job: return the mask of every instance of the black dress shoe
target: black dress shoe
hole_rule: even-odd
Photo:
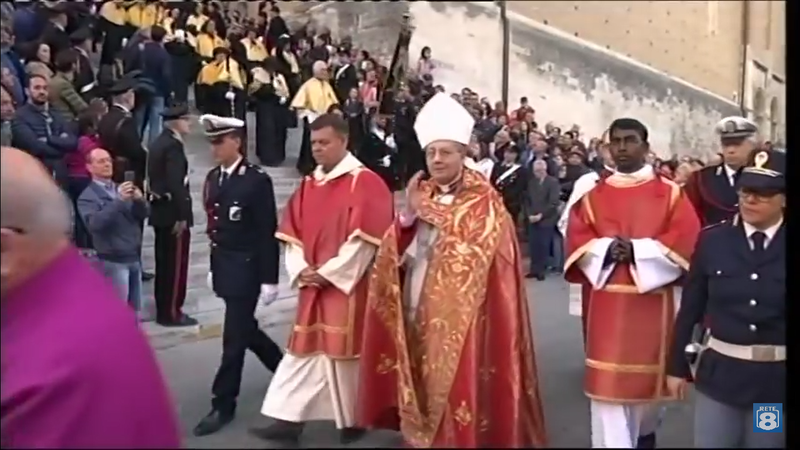
[[[215,433],[223,428],[233,420],[235,416],[235,413],[224,413],[218,410],[212,410],[208,415],[203,418],[193,430],[193,434],[198,437],[209,435]]]
[[[141,279],[146,282],[149,281],[153,280],[155,276],[154,274],[149,272],[143,271],[142,274]]]
[[[347,445],[357,441],[363,437],[366,432],[366,429],[356,428],[345,428],[340,430],[340,443],[343,445]]]
[[[656,433],[650,433],[650,434],[639,436],[636,447],[638,449],[656,449]]]
[[[302,432],[304,427],[304,423],[293,422],[276,419],[274,423],[268,426],[259,428],[252,428],[249,430],[250,434],[263,440],[272,441],[297,442],[298,439]]]
[[[156,320],[156,323],[162,326],[167,327],[180,327],[195,326],[199,323],[197,320],[187,315],[183,315],[176,321]]]

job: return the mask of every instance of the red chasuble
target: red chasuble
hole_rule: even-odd
[[[539,391],[525,283],[521,273],[521,262],[514,224],[497,192],[479,172],[465,170],[464,178],[450,206],[431,199],[433,187],[427,182],[422,187],[428,195],[418,211],[419,220],[437,227],[439,234],[428,267],[417,310],[413,318],[405,318],[400,273],[400,258],[413,238],[415,229],[400,229],[399,224],[389,229],[378,252],[370,279],[369,305],[366,312],[359,384],[358,421],[365,428],[399,428],[407,442],[414,447],[454,448],[525,448],[546,446],[546,433]]]
[[[668,397],[665,382],[665,365],[675,311],[672,285],[641,294],[635,284],[630,264],[617,264],[602,290],[586,289],[590,283],[576,263],[600,238],[618,236],[630,239],[652,238],[660,244],[665,256],[686,271],[701,227],[693,207],[677,184],[658,176],[649,180],[629,185],[614,184],[613,178],[603,180],[571,209],[567,233],[565,273],[567,281],[584,285],[584,294],[589,296],[583,313],[586,329],[586,359],[585,392],[592,399],[618,403],[650,401]]]
[[[340,247],[354,236],[377,246],[381,237],[392,224],[393,214],[393,196],[379,176],[361,166],[348,173],[324,182],[318,182],[311,176],[306,176],[287,204],[276,237],[284,242],[300,246],[310,267],[318,268],[338,254]],[[355,286],[351,293],[342,292],[332,285],[323,288],[303,287],[299,290],[297,315],[289,340],[288,351],[297,356],[310,356],[321,353],[333,358],[354,358],[360,355],[364,310],[366,302],[368,276],[364,276]]]

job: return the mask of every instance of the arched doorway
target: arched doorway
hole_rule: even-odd
[[[766,127],[768,124],[766,116],[766,97],[763,88],[758,88],[755,93],[753,105],[753,110],[754,120],[758,127],[760,132],[765,136],[769,135]]]
[[[769,117],[770,127],[770,131],[769,135],[770,140],[774,142],[778,140],[778,129],[781,122],[781,118],[780,107],[779,102],[777,97],[773,97],[770,102]]]

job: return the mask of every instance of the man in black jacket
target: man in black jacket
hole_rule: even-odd
[[[526,277],[544,280],[548,257],[556,228],[556,223],[559,217],[560,193],[560,186],[557,179],[547,173],[547,163],[543,160],[539,159],[532,162],[532,175],[529,179],[523,207],[528,237],[530,264],[530,270]]]
[[[78,60],[73,80],[73,84],[75,88],[87,102],[94,98],[97,94],[95,73],[89,55],[92,45],[92,30],[89,28],[81,28],[71,34],[70,38],[73,48],[78,53]]]
[[[192,204],[188,181],[188,161],[185,154],[183,137],[189,132],[189,111],[187,105],[178,105],[166,109],[161,115],[164,121],[164,129],[151,145],[148,161],[148,172],[151,183],[151,212],[149,222],[154,229],[155,239],[155,286],[156,322],[163,326],[189,326],[198,324],[196,320],[182,313],[181,309],[185,299],[186,293],[190,239],[190,229],[193,225]]]
[[[45,9],[49,20],[42,31],[41,42],[46,44],[50,47],[51,55],[55,56],[62,51],[70,48],[70,42],[69,35],[66,30],[68,19],[67,11],[68,7],[66,3],[58,3],[52,7]]]
[[[358,87],[358,80],[356,68],[351,64],[349,52],[341,50],[338,53],[338,65],[333,78],[333,85],[335,92],[340,104],[344,105],[347,99],[348,99],[350,90]]]

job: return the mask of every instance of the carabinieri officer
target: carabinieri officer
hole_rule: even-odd
[[[735,183],[741,169],[746,163],[749,156],[756,147],[756,136],[758,129],[755,123],[743,117],[731,116],[722,119],[715,127],[715,131],[719,136],[722,149],[723,161],[718,165],[706,167],[694,173],[688,180],[684,189],[687,196],[694,206],[702,225],[706,226],[715,224],[724,220],[730,220],[738,211],[738,201]]]
[[[194,435],[201,436],[215,433],[233,420],[240,386],[246,350],[250,349],[271,372],[275,371],[282,357],[282,350],[258,327],[255,312],[259,299],[268,304],[276,300],[279,271],[279,244],[274,236],[277,228],[277,214],[271,178],[261,168],[246,161],[239,153],[244,123],[240,119],[203,114],[200,119],[207,137],[211,142],[214,159],[219,165],[208,173],[205,181],[203,202],[208,216],[208,231],[211,242],[210,280],[213,290],[225,303],[222,359],[212,386],[212,411],[194,428]]]
[[[740,174],[736,185],[739,199],[738,215],[731,220],[707,227],[701,232],[682,294],[682,302],[676,319],[668,368],[668,386],[674,395],[683,396],[688,380],[693,377],[696,389],[694,443],[696,448],[782,448],[785,442],[784,432],[755,432],[756,425],[767,431],[784,422],[784,417],[754,415],[754,403],[786,403],[786,233],[784,219],[785,203],[785,154],[773,151],[756,151]],[[701,344],[691,343],[693,330],[705,317],[709,332]]]

